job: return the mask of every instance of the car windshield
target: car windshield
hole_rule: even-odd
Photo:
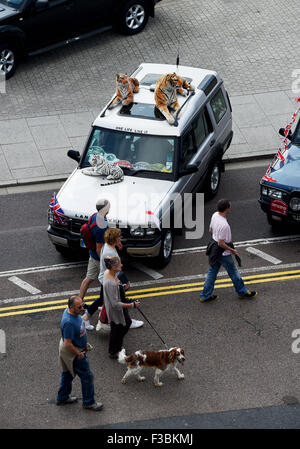
[[[299,145],[300,145],[300,120],[295,131],[293,138],[293,143]]]
[[[157,136],[142,134],[136,134],[123,132],[107,129],[94,128],[89,143],[81,168],[90,166],[90,158],[95,154],[103,156],[106,160],[112,164],[119,165],[122,169],[126,169],[126,174],[133,175],[141,171],[145,172],[173,173],[174,165],[174,139],[166,136]]]
[[[20,9],[21,7],[25,2],[25,0],[0,0],[0,4],[1,3],[5,5],[9,6],[13,8]]]

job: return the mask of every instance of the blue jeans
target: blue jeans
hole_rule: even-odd
[[[236,291],[239,296],[241,296],[248,292],[246,288],[245,289],[244,283],[237,269],[233,259],[231,255],[221,256],[215,264],[214,266],[210,266],[205,282],[203,289],[200,294],[200,296],[203,300],[207,300],[213,293],[215,281],[221,265],[223,265],[232,281],[234,285]]]
[[[82,395],[83,401],[83,405],[91,405],[95,402],[94,397],[94,385],[93,380],[94,376],[90,369],[89,362],[86,354],[83,359],[75,358],[73,364],[74,372],[80,377],[81,381]],[[74,379],[69,371],[62,372],[60,381],[60,385],[57,397],[57,401],[64,401],[69,398],[72,390],[72,383],[73,379]]]

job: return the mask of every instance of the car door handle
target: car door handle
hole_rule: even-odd
[[[215,144],[216,140],[214,138],[212,141],[211,139],[210,146],[213,146]]]

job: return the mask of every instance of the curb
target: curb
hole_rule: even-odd
[[[71,173],[63,174],[56,176],[39,177],[35,178],[19,179],[7,181],[0,181],[0,189],[3,188],[16,187],[30,185],[46,184],[47,183],[65,181],[69,177]],[[250,155],[245,157],[241,156],[234,157],[223,160],[224,164],[229,164],[237,162],[249,161],[258,160],[271,160],[273,156],[273,152],[272,154],[268,154]],[[276,152],[274,150],[274,155]]]

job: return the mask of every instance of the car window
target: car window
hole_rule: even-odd
[[[299,146],[300,142],[300,119],[296,129],[295,130],[293,137],[293,142],[294,144],[298,144]]]
[[[226,102],[222,91],[221,88],[220,88],[213,98],[210,100],[211,107],[216,121],[218,124],[226,112],[227,108]]]
[[[184,168],[188,164],[194,155],[196,151],[196,149],[194,143],[194,131],[192,127],[183,137],[182,142],[182,155],[181,159],[182,165]]]
[[[3,0],[1,1],[0,2],[1,3],[2,3],[14,8],[18,8],[17,9],[21,7],[25,0]]]
[[[175,143],[174,138],[170,138],[166,136],[160,136],[144,135],[129,133],[106,129],[95,128],[90,139],[88,149],[81,167],[88,167],[91,156],[95,154],[99,154],[112,164],[116,164],[124,168],[134,171],[144,170],[165,173],[173,173]]]
[[[193,123],[193,127],[195,135],[195,142],[197,147],[199,147],[203,142],[208,134],[212,131],[212,127],[210,119],[206,109],[205,110],[205,111],[200,114]]]

